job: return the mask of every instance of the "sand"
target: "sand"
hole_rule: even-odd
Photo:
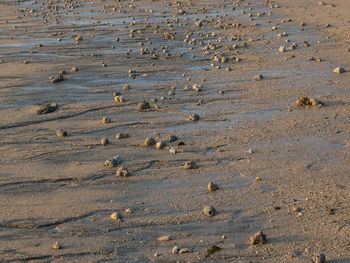
[[[0,262],[311,262],[314,254],[325,253],[327,262],[350,262],[349,172],[350,148],[350,51],[350,7],[346,0],[314,1],[306,0],[265,1],[143,1],[36,1],[0,1],[0,205]],[[302,108],[294,103],[301,97],[315,98],[325,104],[320,107]],[[261,230],[266,236],[266,244],[249,246],[249,238]],[[45,114],[37,114],[39,106],[57,102],[58,110]],[[165,142],[165,147],[144,146],[146,137]],[[118,155],[122,161],[114,167],[105,167],[105,161]],[[207,216],[202,211],[207,205],[215,208],[215,216]],[[121,165],[128,170],[128,176],[115,176]],[[207,192],[208,182],[218,184],[218,191]],[[151,108],[138,110],[139,101],[147,101]],[[346,73],[334,74],[333,69],[343,66]],[[184,169],[185,162],[194,162],[194,169]],[[51,83],[64,70],[63,81]],[[113,94],[116,90],[123,99],[116,102]],[[115,139],[117,133],[128,134],[127,138]],[[67,136],[57,136],[57,130],[67,131]],[[175,135],[179,140],[169,142],[168,135]],[[199,115],[199,120],[189,120],[189,115]],[[102,123],[103,117],[110,117],[111,123]],[[101,145],[102,138],[108,138],[109,144]],[[279,53],[280,46],[285,46],[285,52]],[[130,90],[122,88],[130,84]]]

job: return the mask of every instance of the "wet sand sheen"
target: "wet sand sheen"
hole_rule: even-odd
[[[168,2],[154,1],[111,1],[93,2],[71,1],[52,3],[30,1],[0,3],[0,120],[1,149],[0,196],[3,212],[0,219],[0,261],[5,262],[30,261],[157,262],[311,262],[314,254],[325,253],[329,262],[348,262],[348,223],[349,118],[348,73],[334,74],[332,69],[341,66],[350,71],[346,34],[350,29],[343,21],[346,8],[345,1],[333,1],[334,6],[316,4],[311,1],[271,1],[267,5],[262,1],[203,1],[196,3],[189,1]],[[326,105],[319,108],[304,109],[296,106],[295,101],[304,95],[322,101]],[[260,230],[268,237],[263,245],[249,245],[249,238]],[[38,106],[57,102],[58,109],[46,114],[37,114]],[[121,161],[114,167],[104,167],[105,161],[119,154]],[[144,147],[146,137],[163,142],[162,146]],[[127,169],[129,176],[115,176],[120,165]],[[218,190],[208,192],[208,182],[218,184]],[[202,211],[208,205],[216,211],[207,216]],[[64,70],[63,81],[51,83]],[[138,108],[139,101],[148,101],[149,107]],[[127,134],[124,139],[115,139],[117,133]],[[279,53],[280,46],[286,46],[286,52]],[[100,144],[102,138],[108,138],[109,143]],[[111,118],[110,122],[102,123],[103,117]],[[177,140],[169,140],[168,135],[176,135]],[[123,98],[115,101],[114,92]]]

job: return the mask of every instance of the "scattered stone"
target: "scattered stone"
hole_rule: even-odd
[[[193,161],[187,161],[184,166],[184,169],[194,169],[198,168],[197,164]]]
[[[306,97],[302,97],[296,101],[296,105],[300,107],[306,108],[319,107],[320,107],[325,104],[324,103],[318,100],[311,98]]]
[[[139,111],[143,111],[147,109],[150,109],[150,106],[148,102],[146,101],[140,101],[138,105],[138,109]]]
[[[211,192],[218,190],[218,188],[219,188],[217,184],[210,182],[209,181],[208,187],[208,191]]]
[[[177,149],[175,148],[170,148],[169,151],[171,154],[176,154],[177,153]]]
[[[222,249],[218,246],[215,245],[213,246],[209,249],[206,250],[207,253],[206,253],[205,257],[208,257],[213,254],[221,250]]]
[[[216,211],[214,207],[208,205],[204,207],[203,210],[204,215],[208,216],[212,216],[211,217],[215,215]]]
[[[59,137],[63,137],[67,136],[67,131],[60,129],[56,131],[56,135]]]
[[[43,105],[39,106],[37,110],[37,114],[46,114],[54,112],[58,109],[58,104],[56,103],[50,103]]]
[[[154,257],[159,257],[161,254],[159,252],[155,252],[157,253],[154,253]]]
[[[113,212],[115,213],[112,213],[110,217],[112,220],[119,221],[122,219],[122,215],[118,212]]]
[[[109,144],[110,143],[108,138],[103,138],[100,140],[100,144],[103,146],[105,146]]]
[[[346,70],[342,67],[338,67],[334,69],[333,72],[339,74],[346,72],[344,71]]]
[[[158,238],[158,241],[167,241],[171,240],[170,236],[168,235],[164,236],[162,236]]]
[[[155,139],[150,137],[148,137],[145,139],[144,146],[149,147],[154,146],[156,143]]]
[[[116,136],[115,136],[117,140],[127,138],[129,138],[129,135],[128,134],[120,133],[116,133]]]
[[[266,236],[261,230],[253,236],[251,237],[250,238],[249,244],[252,245],[263,245],[266,241]]]
[[[74,67],[72,67],[71,70],[71,72],[78,72],[78,68]]]
[[[105,124],[111,123],[111,119],[110,118],[105,116],[106,117],[103,117],[101,122]]]
[[[83,37],[78,35],[78,36],[75,37],[75,41],[78,42],[83,40]]]
[[[55,250],[59,250],[63,248],[62,247],[58,242],[56,242],[50,247]]]
[[[165,145],[164,141],[158,141],[156,144],[156,148],[158,149],[162,149],[166,146]]]
[[[120,167],[119,167],[116,173],[116,176],[119,177],[126,177],[130,176],[130,173],[127,168],[126,168],[122,166]]]
[[[317,254],[313,256],[313,262],[316,263],[325,263],[326,261],[325,254]]]
[[[126,91],[130,90],[131,86],[130,88],[130,85],[124,85],[123,88],[123,90],[128,90]]]
[[[198,92],[202,90],[201,87],[201,85],[195,84],[193,84],[192,89]]]
[[[260,80],[264,79],[263,75],[260,74],[256,76],[255,75],[254,80]]]
[[[105,161],[104,165],[107,167],[115,167],[121,163],[122,163],[122,161],[119,155],[116,156]]]
[[[129,208],[128,207],[125,211],[125,213],[130,214],[132,213],[131,209]]]
[[[199,115],[195,114],[191,115],[188,117],[189,122],[190,121],[198,121],[200,119]]]
[[[180,250],[177,246],[174,246],[172,250],[173,255],[174,254],[178,254]]]
[[[280,53],[284,53],[286,51],[286,47],[284,46],[280,46],[279,51]]]
[[[115,102],[120,103],[124,103],[125,101],[123,97],[123,96],[118,95],[114,97]]]
[[[66,73],[66,71],[64,70],[60,71],[57,73],[61,76],[65,75]]]
[[[59,75],[59,76],[52,78],[51,81],[52,84],[60,82],[62,82],[64,79],[63,75]]]
[[[191,250],[187,248],[183,248],[179,250],[179,254],[182,254],[191,252]]]

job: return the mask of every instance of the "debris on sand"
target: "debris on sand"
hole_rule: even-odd
[[[325,254],[315,254],[313,257],[313,262],[316,263],[325,263],[326,261]]]
[[[174,142],[178,140],[177,136],[173,135],[171,135],[171,134],[167,136],[167,138],[168,142]]]
[[[77,67],[72,67],[71,70],[71,72],[78,72],[79,71]]]
[[[256,76],[255,75],[254,80],[260,80],[264,79],[264,76],[260,74]]]
[[[115,136],[117,140],[122,139],[129,138],[129,135],[128,134],[120,133],[116,133],[116,136]]]
[[[166,146],[165,145],[164,141],[158,141],[156,144],[156,148],[158,149],[162,149]]]
[[[177,149],[175,148],[170,148],[169,150],[170,154],[176,154],[177,153]]]
[[[59,137],[63,137],[67,136],[67,131],[60,129],[56,131],[56,135]]]
[[[346,70],[342,67],[338,67],[334,69],[333,72],[339,74],[346,72],[344,71]]]
[[[118,155],[114,157],[106,160],[104,164],[107,167],[114,167],[123,162],[122,161],[122,160],[119,155]]]
[[[56,103],[47,103],[49,104],[42,105],[37,108],[37,114],[46,114],[54,112],[58,109],[58,104]]]
[[[187,118],[187,120],[192,121],[198,121],[200,119],[199,115],[195,114],[191,115]]]
[[[263,245],[266,241],[266,235],[260,230],[259,232],[254,235],[255,236],[250,237],[249,244],[252,245]]]
[[[206,254],[205,257],[209,257],[211,255],[221,250],[221,248],[219,246],[213,245],[211,248],[206,250]]]
[[[126,168],[122,166],[120,167],[119,167],[116,173],[116,176],[119,177],[126,177],[130,176],[130,173],[127,168]]]
[[[122,219],[122,215],[118,212],[115,212],[111,214],[110,218],[115,221],[120,221]]]
[[[204,207],[203,210],[204,215],[209,216],[211,217],[215,215],[216,211],[214,207],[208,205]]]
[[[171,240],[170,236],[168,235],[164,235],[166,236],[162,236],[158,238],[158,241],[167,241]]]
[[[62,82],[64,79],[63,75],[63,74],[56,77],[51,77],[50,80],[51,78],[51,83],[54,84],[55,83]]]
[[[145,140],[144,145],[146,147],[150,147],[155,145],[156,143],[155,139],[151,137],[147,137]]]
[[[197,164],[193,161],[187,161],[184,165],[184,169],[194,169],[198,168]]]
[[[173,255],[174,254],[178,254],[180,249],[176,246],[174,246],[172,250]]]
[[[296,105],[300,107],[306,108],[319,107],[320,107],[325,104],[324,103],[320,101],[313,98],[303,97],[302,97],[296,101]]]
[[[214,183],[210,182],[209,181],[208,187],[208,191],[211,192],[218,190],[218,185]]]
[[[182,254],[191,252],[193,251],[188,248],[183,248],[179,250],[179,254]]]
[[[125,101],[124,97],[120,95],[118,95],[114,97],[115,102],[120,103],[124,103]]]
[[[104,146],[108,145],[110,143],[108,138],[102,138],[100,141],[101,145]]]
[[[139,111],[143,111],[151,108],[150,107],[150,106],[148,102],[146,101],[140,101],[138,105],[138,109]]]
[[[104,116],[106,117],[103,117],[101,122],[105,124],[111,123],[111,118]]]
[[[58,242],[56,242],[50,247],[55,250],[59,250],[63,248],[62,247]]]

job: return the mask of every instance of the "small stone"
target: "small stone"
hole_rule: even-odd
[[[155,139],[150,137],[148,137],[145,139],[144,146],[146,147],[150,147],[155,145],[156,143]]]
[[[123,90],[128,90],[126,91],[130,90],[130,85],[124,85],[123,88]]]
[[[319,107],[320,107],[325,104],[324,103],[318,100],[311,98],[306,97],[302,97],[296,101],[296,105],[300,107],[306,108]]]
[[[173,135],[168,135],[167,138],[168,142],[174,142],[178,140],[177,136]]]
[[[156,144],[156,148],[159,149],[163,149],[165,147],[165,143],[162,141],[158,141]]]
[[[195,84],[193,84],[192,89],[198,92],[202,90],[201,87],[201,85]]]
[[[119,167],[116,173],[116,176],[119,177],[126,177],[130,176],[130,173],[127,168],[126,168],[122,166],[120,167]]]
[[[37,114],[46,114],[54,112],[58,109],[58,104],[56,103],[47,103],[49,104],[42,105],[37,108]]]
[[[103,117],[101,122],[105,124],[111,123],[111,119],[110,118],[105,116],[106,117]]]
[[[116,136],[115,136],[117,140],[127,138],[129,138],[129,135],[128,134],[120,133],[116,133]]]
[[[210,182],[209,181],[208,187],[208,191],[211,192],[218,190],[218,188],[219,188],[217,184]]]
[[[59,137],[63,137],[67,136],[67,131],[60,129],[56,131],[56,135]]]
[[[66,74],[66,71],[64,70],[60,71],[57,73],[62,76]]]
[[[131,209],[129,208],[128,207],[125,211],[125,213],[130,214],[132,213]]]
[[[51,79],[51,83],[54,84],[55,83],[62,82],[64,79],[63,75],[60,75],[56,77]]]
[[[83,40],[83,37],[78,35],[78,36],[75,37],[75,41],[78,42]]]
[[[72,67],[71,70],[71,72],[78,72],[78,68],[74,67]]]
[[[147,109],[150,109],[150,106],[148,102],[146,101],[140,101],[138,105],[138,109],[139,111],[143,111]]]
[[[182,254],[191,252],[191,250],[187,248],[183,248],[179,250],[179,254]]]
[[[115,102],[120,103],[124,103],[125,101],[123,97],[123,96],[118,95],[114,97]]]
[[[251,237],[250,238],[249,244],[252,245],[261,245],[265,243],[266,241],[266,236],[261,230],[253,236]]]
[[[171,240],[170,236],[168,235],[164,236],[162,236],[158,238],[158,241],[167,241]]]
[[[169,151],[171,154],[176,154],[177,153],[177,149],[175,148],[170,148]]]
[[[173,255],[174,254],[178,254],[180,249],[176,246],[174,246],[172,250]]]
[[[282,53],[286,51],[286,47],[284,46],[280,46],[279,51],[281,53]]]
[[[60,244],[57,242],[56,242],[50,247],[55,250],[60,250],[62,248]]]
[[[346,70],[342,67],[338,67],[334,69],[333,72],[339,74],[346,72],[344,71]]]
[[[199,115],[195,114],[191,115],[188,117],[189,122],[190,121],[198,121],[200,119]]]
[[[187,161],[184,165],[184,169],[196,169],[197,168],[197,164],[193,161]]]
[[[100,144],[103,146],[105,146],[109,144],[110,143],[108,138],[103,138],[100,140]]]
[[[254,80],[262,80],[264,78],[263,75],[260,74],[256,76],[255,75]]]
[[[115,167],[119,164],[123,162],[122,161],[119,155],[116,156],[105,161],[104,165],[107,167]]]
[[[157,253],[154,253],[154,257],[159,257],[161,254],[159,252],[155,252]]]
[[[118,221],[122,219],[122,215],[118,212],[115,212],[111,214],[110,218],[113,220]]]
[[[214,208],[211,206],[208,205],[204,207],[203,210],[204,215],[208,216],[212,216],[211,217],[215,215],[216,211],[215,208]]]
[[[313,256],[313,262],[316,263],[325,263],[326,261],[325,254],[317,254]]]

